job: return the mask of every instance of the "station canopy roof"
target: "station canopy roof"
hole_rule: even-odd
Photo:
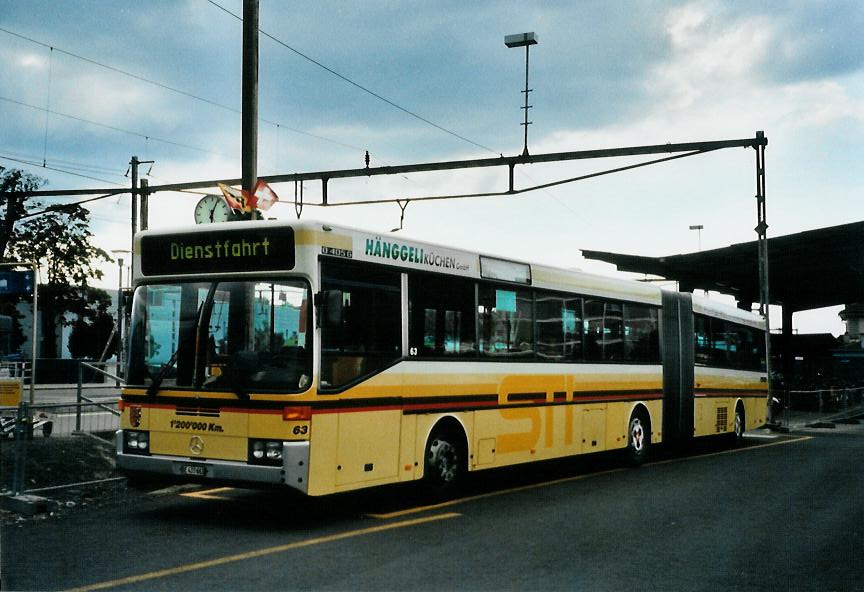
[[[768,239],[769,276],[770,301],[796,311],[864,301],[864,221],[808,231]],[[616,265],[620,271],[650,274],[677,281],[682,291],[705,289],[733,295],[744,309],[759,299],[758,247],[757,240],[701,252],[658,257],[650,257],[589,250],[581,250],[584,257],[608,262]]]

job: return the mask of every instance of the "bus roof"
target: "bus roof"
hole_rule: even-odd
[[[267,220],[221,223],[163,230],[149,230],[136,234],[134,252],[136,259],[136,280],[149,273],[140,261],[142,240],[152,237],[182,236],[187,240],[201,240],[214,234],[260,236],[281,231],[291,233],[296,249],[307,247],[325,256],[378,263],[405,269],[442,273],[477,279],[484,278],[542,288],[658,305],[661,301],[661,288],[646,283],[594,274],[578,270],[566,269],[502,257],[497,255],[452,248],[385,232],[378,232],[310,220],[296,221]],[[748,324],[755,327],[764,327],[761,316],[694,295],[694,311]],[[247,264],[243,271],[254,274],[254,267]],[[214,272],[206,275],[220,275]]]

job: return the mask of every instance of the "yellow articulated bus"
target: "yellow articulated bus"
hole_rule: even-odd
[[[643,462],[652,444],[719,434],[736,435],[766,423],[767,399],[764,321],[756,315],[649,285],[503,259],[375,233],[308,222],[255,221],[207,225],[183,232],[141,232],[135,239],[136,275],[121,423],[116,439],[118,466],[129,475],[252,485],[279,484],[316,496],[366,487],[423,479],[432,490],[445,491],[459,483],[468,472],[619,448],[635,464]]]

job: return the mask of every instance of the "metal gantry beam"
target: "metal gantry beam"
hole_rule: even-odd
[[[754,148],[767,144],[767,138],[758,135],[753,138],[683,143],[674,143],[616,148],[538,154],[526,156],[521,155],[412,164],[285,174],[264,176],[259,178],[269,183],[319,180],[325,183],[331,179],[351,178],[489,167],[506,166],[512,169],[517,165],[657,154],[691,152],[697,153],[737,147]],[[240,185],[243,180],[237,177],[212,180],[156,185],[149,187],[150,194],[165,191],[179,191],[215,187],[220,183],[228,185]],[[62,196],[124,193],[129,191],[113,188],[98,188],[85,190],[52,190],[8,193],[14,196]],[[327,205],[326,201],[319,205]]]

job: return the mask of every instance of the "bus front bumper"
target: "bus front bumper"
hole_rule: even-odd
[[[116,465],[123,473],[159,476],[174,480],[183,480],[201,482],[245,483],[267,485],[286,485],[305,494],[308,492],[309,442],[283,442],[283,466],[267,466],[253,465],[241,462],[209,459],[203,460],[161,455],[149,455],[123,453],[123,431],[119,429],[116,433]]]

